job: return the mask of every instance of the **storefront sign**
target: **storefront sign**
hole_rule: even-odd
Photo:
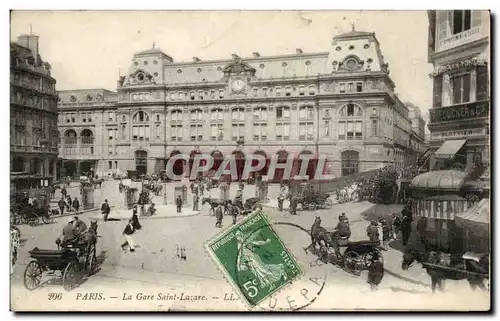
[[[484,117],[489,117],[489,108],[490,104],[489,101],[484,101],[482,102],[478,102],[463,104],[440,108],[432,108],[429,110],[431,123],[451,121],[467,119],[472,119]]]
[[[482,135],[486,134],[486,129],[484,128],[473,128],[471,129],[447,131],[445,131],[435,132],[431,133],[431,139],[442,140],[440,139],[458,138],[471,136],[478,135]]]
[[[480,38],[482,34],[480,26],[473,28],[451,36],[440,41],[439,42],[439,49],[436,51],[441,51],[445,50],[465,44],[471,42]]]

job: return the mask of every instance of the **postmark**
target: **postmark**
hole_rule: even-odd
[[[262,211],[258,210],[247,218],[218,236],[207,244],[207,249],[225,276],[229,280],[241,297],[250,307],[254,307],[298,278],[303,274],[303,270],[277,234]]]

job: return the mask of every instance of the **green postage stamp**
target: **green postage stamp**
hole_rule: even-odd
[[[264,213],[260,210],[215,238],[207,244],[208,250],[225,275],[248,304],[253,307],[294,280],[302,274],[302,270],[292,255],[272,228]]]

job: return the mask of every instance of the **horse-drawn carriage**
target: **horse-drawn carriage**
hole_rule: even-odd
[[[46,250],[35,248],[29,252],[32,259],[26,267],[24,274],[24,285],[29,290],[33,290],[42,285],[42,279],[44,272],[52,276],[56,272],[60,273],[63,288],[67,291],[74,289],[80,282],[83,276],[92,274],[95,270],[97,266],[96,254],[97,234],[97,223],[93,222],[85,237],[81,237],[61,248],[58,246],[58,250]]]
[[[25,204],[17,203],[12,210],[14,217],[14,224],[26,224],[32,226],[36,226],[42,223],[49,224],[53,222],[52,212],[51,212],[48,204],[35,204],[34,206],[29,204]]]
[[[319,245],[319,257],[326,262],[343,266],[346,271],[350,273],[357,274],[361,271],[369,267],[374,257],[383,258],[380,248],[380,242],[367,240],[357,241],[351,241],[346,237],[340,236],[337,231],[330,232],[321,226],[321,218],[317,216],[311,229],[311,238],[312,242],[311,246],[316,250],[316,245]]]
[[[253,198],[249,198],[243,203],[242,203],[236,200],[236,199],[230,203],[235,206],[238,211],[238,215],[246,215],[250,213],[259,207],[262,208],[261,202],[260,198],[256,197],[251,197]]]

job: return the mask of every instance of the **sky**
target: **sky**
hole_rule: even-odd
[[[427,62],[428,20],[426,11],[356,11],[13,11],[11,15],[11,41],[15,41],[19,35],[31,32],[40,36],[40,52],[42,59],[52,65],[52,74],[57,81],[57,90],[100,88],[115,90],[119,74],[127,70],[135,52],[151,48],[153,43],[176,61],[191,61],[195,55],[203,60],[229,58],[233,52],[243,57],[251,56],[253,52],[258,52],[263,56],[294,53],[296,48],[301,48],[305,52],[322,52],[330,50],[333,35],[350,31],[353,22],[357,31],[375,32],[385,59],[389,63],[390,75],[396,85],[396,91],[403,101],[409,101],[420,107],[425,117],[431,103],[432,86],[428,75],[432,70],[432,65]]]

